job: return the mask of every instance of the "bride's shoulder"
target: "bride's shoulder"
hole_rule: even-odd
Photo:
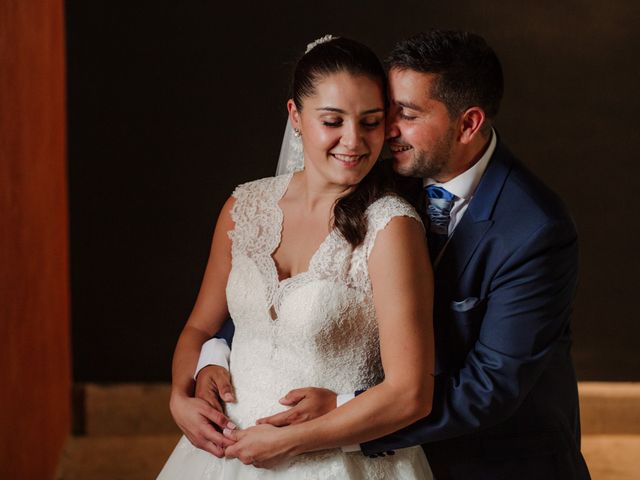
[[[377,219],[385,218],[389,219],[395,216],[408,216],[420,220],[420,218],[414,207],[404,198],[396,194],[387,194],[372,202],[367,209],[366,214],[370,221],[374,221]]]
[[[368,224],[368,235],[375,236],[377,232],[385,228],[393,218],[400,217],[408,217],[413,219],[422,225],[422,221],[415,209],[406,199],[396,194],[387,194],[376,200],[367,208],[366,213]]]
[[[423,224],[419,215],[411,204],[404,198],[396,194],[388,194],[379,198],[370,204],[366,211],[367,221],[367,233],[364,241],[365,249],[367,256],[370,254],[379,232],[386,229],[393,219],[399,217],[407,217],[414,220],[423,228]]]
[[[278,191],[280,187],[283,187],[287,185],[289,175],[279,175],[281,176],[267,177],[250,181],[240,184],[234,189],[232,196],[237,199],[242,199],[246,197],[260,196],[266,194],[272,194]]]

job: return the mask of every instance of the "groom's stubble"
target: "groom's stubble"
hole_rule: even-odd
[[[435,140],[433,144],[429,150],[423,149],[418,149],[414,146],[412,158],[407,162],[400,163],[394,160],[394,169],[398,174],[409,177],[438,179],[441,173],[447,170],[452,157],[454,141],[455,141],[455,127],[452,125],[443,136]]]

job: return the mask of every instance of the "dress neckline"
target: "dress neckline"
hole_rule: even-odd
[[[275,278],[275,282],[277,286],[276,291],[280,287],[306,277],[312,274],[316,260],[323,248],[334,234],[335,228],[331,229],[311,256],[308,263],[307,269],[281,279],[274,255],[282,243],[282,236],[284,225],[284,213],[279,203],[284,198],[292,180],[295,172],[290,173],[282,176],[282,186],[280,190],[274,197],[275,216],[276,232],[276,238],[272,250],[267,253],[272,271],[272,278]]]

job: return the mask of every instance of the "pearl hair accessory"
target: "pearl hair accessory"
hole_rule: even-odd
[[[326,34],[328,35],[323,36],[308,44],[305,53],[306,54],[318,45],[324,43],[325,43],[331,40],[339,38],[330,34]]]

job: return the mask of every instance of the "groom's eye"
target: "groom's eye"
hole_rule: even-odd
[[[413,120],[417,117],[409,115],[408,115],[402,112],[400,112],[399,115],[400,118],[406,120]]]
[[[416,116],[405,113],[405,109],[403,107],[399,107],[396,113],[399,118],[405,120],[413,120],[417,117]]]

